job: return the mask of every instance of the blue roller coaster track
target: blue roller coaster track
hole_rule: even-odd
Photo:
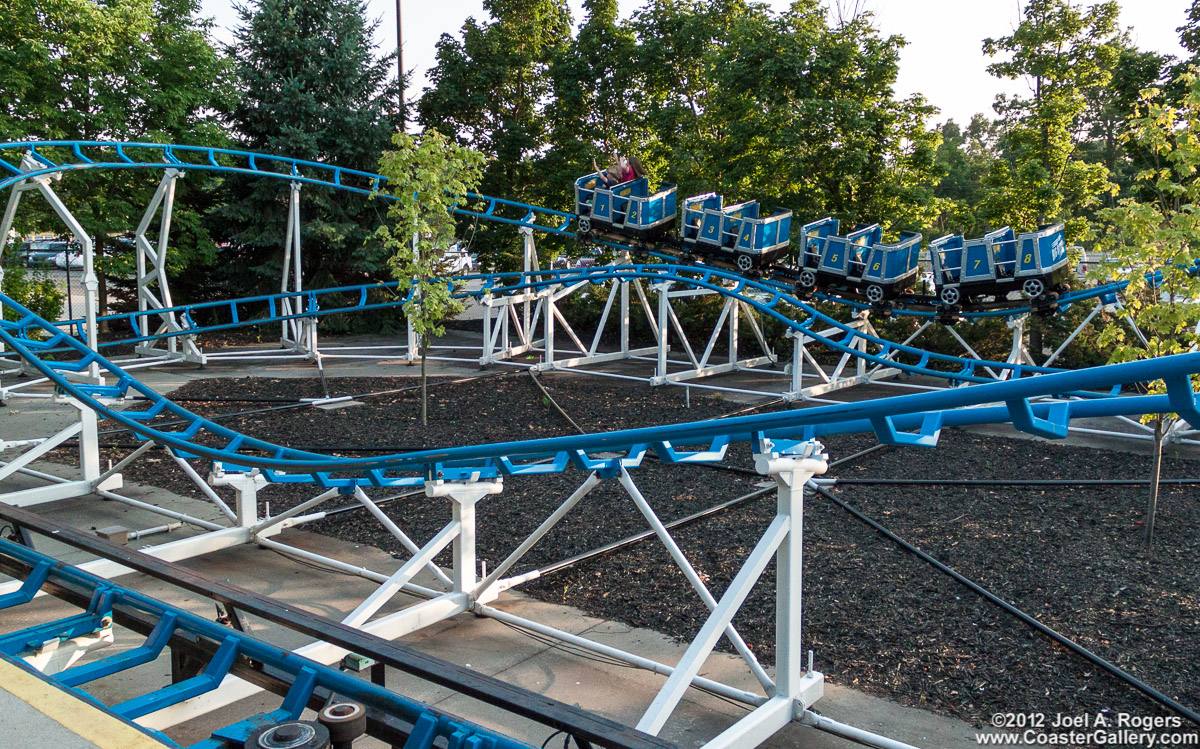
[[[827,434],[871,433],[883,444],[932,447],[946,427],[1002,423],[1047,440],[1066,437],[1071,420],[1174,412],[1199,429],[1200,415],[1192,380],[1200,373],[1200,352],[1073,371],[952,356],[880,339],[839,321],[793,295],[789,285],[701,265],[679,265],[669,256],[665,264],[616,265],[564,271],[482,274],[444,280],[457,297],[498,297],[571,284],[641,281],[675,284],[731,298],[832,350],[910,374],[939,377],[961,387],[888,398],[730,418],[570,436],[466,446],[452,446],[365,457],[348,457],[292,448],[233,430],[192,412],[159,393],[99,351],[106,346],[221,330],[244,325],[317,318],[336,313],[400,307],[406,302],[393,283],[274,294],[216,303],[186,305],[106,318],[132,327],[132,336],[108,343],[89,340],[82,320],[54,324],[0,293],[0,308],[16,318],[0,323],[0,341],[53,384],[56,392],[141,439],[170,449],[179,459],[200,458],[227,472],[256,471],[272,483],[311,483],[349,495],[367,487],[414,487],[439,483],[559,473],[574,469],[623,478],[651,453],[665,464],[721,463],[734,445],[749,443],[757,453],[781,453]],[[0,180],[0,189],[67,172],[110,169],[191,170],[259,176],[368,195],[377,193],[385,181],[381,176],[318,163],[231,150],[157,144],[58,142],[0,144],[0,168],[12,174]],[[473,196],[484,208],[457,207],[458,214],[557,235],[574,236],[575,215],[484,196]],[[176,312],[186,325],[183,331],[141,336],[144,317]],[[1063,296],[1062,305],[1095,297],[1102,303],[1115,299],[1119,284]],[[1166,385],[1163,395],[1122,395],[1122,387],[1156,381]],[[1012,308],[965,315],[974,319],[1030,312]],[[1005,373],[1006,382],[982,376],[984,366]],[[22,168],[3,160],[4,154],[22,153]],[[82,372],[99,373],[103,379],[79,378]],[[794,708],[788,695],[786,716],[790,722]],[[293,306],[303,296],[303,310]]]
[[[0,168],[12,173],[0,181],[0,191],[27,179],[75,171],[114,170],[179,170],[251,175],[369,195],[377,194],[388,180],[381,175],[310,161],[246,151],[195,146],[147,143],[92,141],[26,141],[0,144]],[[482,211],[458,206],[454,212],[463,216],[528,228],[547,234],[571,237],[577,237],[576,216],[571,213],[473,193],[468,198],[484,204]],[[1125,283],[1112,283],[1063,295],[1057,305],[1064,310],[1074,303],[1094,298],[1112,302]],[[1032,308],[1026,305],[1000,309],[963,312],[961,317],[971,320],[1010,316],[1030,312]],[[14,152],[29,156],[41,167],[27,172],[3,157]],[[845,305],[858,310],[871,308],[867,303],[826,294],[816,294],[817,299]],[[930,318],[938,313],[927,310],[897,308],[893,314]],[[671,264],[678,260],[675,256],[649,251],[650,256]],[[633,250],[629,246],[606,240],[597,242],[616,250]],[[792,284],[768,280],[764,283],[778,289],[791,290]],[[64,153],[58,162],[48,156],[47,152]],[[818,313],[804,306],[806,312]]]
[[[867,335],[793,296],[790,284],[748,278],[715,267],[669,264],[657,265],[610,266],[572,271],[542,271],[530,274],[487,274],[447,280],[461,297],[512,294],[565,283],[639,279],[679,283],[735,297],[838,353],[848,353],[877,365],[893,367],[912,374],[924,374],[958,383],[991,381],[975,373],[982,368],[1014,377],[1056,371],[1050,368],[945,355]],[[77,171],[175,169],[252,175],[371,195],[376,194],[387,179],[380,175],[307,161],[234,150],[161,144],[61,141],[0,144],[0,156],[14,151],[28,156],[41,167],[27,171],[0,158],[0,166],[13,174],[0,180],[0,190],[25,180]],[[397,296],[395,282],[267,295],[229,301],[186,305],[104,317],[99,319],[130,324],[132,335],[92,345],[96,348],[149,341],[260,324],[320,317],[337,313],[400,307],[408,300]],[[484,211],[456,208],[458,214],[573,237],[573,214],[480,195],[469,196],[486,204]],[[138,323],[141,318],[178,312],[187,329],[141,336]],[[1062,305],[1093,298],[1113,302],[1122,284],[1111,284],[1064,295]],[[86,341],[84,320],[73,320],[57,324]],[[305,310],[282,315],[283,301],[304,296]],[[1029,312],[1025,308],[970,313],[976,319]],[[196,318],[204,314],[228,314],[227,321],[203,325]],[[356,298],[354,303],[322,307],[321,300],[340,297]],[[844,334],[840,339],[816,333],[816,322]],[[50,159],[46,152],[62,151],[76,161]],[[482,288],[473,292],[461,287],[472,281],[481,281]],[[877,349],[873,354],[853,346],[859,341]],[[858,302],[827,297],[857,309],[864,307]],[[390,300],[372,301],[370,296],[391,292]],[[929,317],[935,313],[913,311],[913,315]],[[783,305],[792,307],[796,312],[784,315]],[[500,215],[501,211],[519,213],[519,217]],[[900,361],[899,356],[911,357],[916,363]],[[617,249],[631,248],[608,242]]]
[[[422,485],[427,480],[461,480],[508,475],[530,475],[560,472],[571,466],[608,474],[639,465],[648,451],[670,464],[723,461],[731,443],[807,439],[830,433],[872,432],[884,443],[932,446],[944,426],[1011,422],[1017,429],[1046,438],[1065,438],[1070,419],[1166,412],[1180,413],[1192,426],[1200,426],[1190,375],[1200,374],[1200,353],[1022,378],[1007,382],[779,413],[568,437],[418,451],[372,458],[346,458],[293,449],[244,435],[193,413],[154,391],[116,364],[2,294],[0,305],[18,313],[20,320],[0,328],[0,339],[55,384],[55,388],[140,437],[177,450],[182,457],[199,457],[221,463],[228,470],[259,469],[273,483],[312,482],[329,487]],[[1161,379],[1167,386],[1167,395],[1116,396],[1119,386]],[[83,371],[95,364],[116,384],[93,385],[71,382],[67,373]],[[43,360],[38,351],[63,345],[73,349],[79,357],[71,361]],[[147,400],[142,410],[111,409],[112,399],[123,399],[131,390]],[[1111,396],[1031,404],[1035,397],[1099,395],[1091,391],[1107,391]],[[153,419],[170,416],[187,424],[177,431],[154,426]],[[622,458],[592,458],[589,453],[618,450],[628,453]],[[705,449],[693,452],[677,448],[707,442]],[[34,329],[48,337],[35,343]]]

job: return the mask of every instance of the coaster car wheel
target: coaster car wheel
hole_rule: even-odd
[[[940,297],[941,301],[948,306],[953,306],[959,303],[961,299],[961,293],[957,287],[946,287],[941,290]]]
[[[580,233],[586,234],[591,231],[591,224],[590,217],[586,216],[580,216],[578,219],[578,228]]]
[[[805,269],[799,274],[798,281],[798,285],[803,289],[811,291],[816,285],[816,277],[815,272],[810,269]]]
[[[866,288],[865,293],[867,300],[874,304],[878,304],[883,301],[885,295],[882,287],[877,284],[871,284]]]
[[[1045,291],[1045,283],[1040,279],[1036,278],[1032,278],[1025,281],[1021,290],[1029,297],[1035,299],[1042,295]]]
[[[735,264],[739,271],[745,273],[751,271],[753,267],[753,258],[746,254],[738,254],[735,259]]]

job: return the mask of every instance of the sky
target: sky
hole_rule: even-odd
[[[1017,24],[1020,0],[864,0],[864,7],[875,14],[877,25],[884,34],[899,34],[909,42],[901,53],[896,93],[898,99],[918,92],[940,110],[937,122],[950,118],[964,124],[978,111],[993,116],[992,103],[998,93],[1019,94],[1028,93],[1027,83],[995,79],[985,71],[989,60],[981,51],[983,38],[1006,36]],[[415,73],[408,97],[415,98],[426,85],[425,71],[435,64],[435,43],[444,32],[457,35],[467,17],[485,18],[482,0],[399,0],[402,4],[404,65]],[[1130,27],[1135,44],[1141,49],[1183,56],[1176,29],[1183,24],[1190,0],[1120,0],[1122,27]],[[381,48],[394,49],[396,37],[396,0],[368,0],[368,14],[381,22],[375,38]],[[202,0],[203,13],[216,20],[218,40],[227,41],[238,20],[231,0]],[[644,0],[618,0],[623,18],[644,4]],[[582,15],[582,0],[567,0],[577,25]],[[791,0],[770,0],[767,4],[778,11],[786,8]]]

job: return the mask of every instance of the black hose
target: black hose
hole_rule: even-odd
[[[857,485],[927,485],[950,486],[1013,486],[1018,487],[1027,486],[1031,487],[1044,486],[1145,486],[1152,482],[1147,479],[900,479],[878,478],[855,478],[851,479],[836,479],[836,484]],[[1158,483],[1178,485],[1200,485],[1200,478],[1176,478],[1174,479],[1160,479]]]
[[[1090,651],[979,585],[890,531],[873,519],[854,508],[822,487],[810,481],[808,485],[813,491],[829,500],[894,543],[902,549],[934,567],[983,598],[1065,648],[1082,657],[1133,687],[1156,702],[1200,727],[1200,715],[1154,688],[1139,680],[1120,668]]]
[[[642,532],[560,561],[537,570],[539,577],[547,575],[634,544],[656,535],[652,529]],[[681,518],[665,523],[665,528],[669,530],[690,524],[718,513],[744,504],[760,497],[765,494],[775,491],[774,487],[767,487]]]

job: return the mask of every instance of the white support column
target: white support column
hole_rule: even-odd
[[[651,379],[651,384],[658,384],[664,381],[668,374],[668,349],[669,333],[668,316],[670,312],[669,290],[672,284],[668,282],[663,282],[656,287],[659,295],[658,302],[658,336],[657,364],[655,378]]]
[[[555,344],[555,327],[556,309],[555,300],[552,294],[548,294],[543,298],[544,308],[544,319],[543,342],[544,355],[542,365],[538,370],[554,370]]]
[[[802,656],[801,629],[802,600],[801,595],[803,504],[804,485],[813,475],[825,472],[828,461],[819,442],[811,441],[777,447],[764,438],[755,454],[756,470],[775,479],[779,489],[776,515],[636,728],[657,736],[719,639],[774,556],[777,568],[776,608],[777,612],[776,657],[776,678],[768,700],[705,746],[729,749],[758,746],[823,696],[823,676],[807,667]]]
[[[726,307],[733,306],[730,315],[729,313],[728,340],[729,355],[728,362],[730,367],[736,367],[738,363],[739,323],[741,310],[743,303],[732,297],[728,300],[733,304]]]
[[[287,225],[285,236],[280,293],[292,295],[283,298],[280,308],[284,315],[301,315],[307,310],[303,294],[300,207],[300,197],[301,183],[291,182],[290,186]],[[304,318],[283,321],[281,327],[281,343],[284,347],[314,357],[317,348],[315,319]]]
[[[630,308],[629,281],[620,281],[620,352],[623,358],[627,358],[630,354]]]
[[[1029,314],[1021,314],[1009,318],[1007,323],[1012,332],[1012,343],[1007,363],[1015,365],[1035,365],[1034,359],[1025,343],[1025,323]],[[1012,370],[1004,370],[997,379],[1006,380],[1012,376]]]
[[[167,260],[176,184],[183,171],[167,168],[135,232],[138,308],[141,313],[173,307],[167,272]],[[160,356],[203,364],[207,360],[195,343],[195,335],[184,335],[165,339],[165,349],[155,340],[136,345],[135,353],[141,356]],[[184,330],[175,312],[162,312],[158,326],[151,327],[151,315],[142,314],[139,318],[139,333],[144,336]],[[146,235],[161,206],[161,216],[156,244],[152,245]]]
[[[237,525],[244,528],[256,528],[260,521],[258,514],[257,493],[268,484],[266,478],[256,469],[246,473],[225,472],[220,463],[214,463],[208,481],[212,487],[229,486],[234,489],[236,496],[236,504],[235,508]],[[266,537],[282,531],[281,525],[273,525],[259,530],[257,534]]]
[[[9,236],[15,217],[15,213],[20,201],[21,194],[28,186],[25,181],[16,183],[11,189],[3,216],[0,220],[0,288],[3,288],[4,271],[3,256],[9,240]],[[4,343],[0,340],[0,354],[5,351]]]
[[[500,493],[503,488],[502,479],[471,481],[427,481],[425,485],[426,497],[449,497],[452,502],[452,520],[458,527],[453,543],[454,568],[451,574],[452,592],[469,594],[474,591],[478,583],[476,549],[476,503],[485,496]],[[477,601],[485,603],[490,599]]]
[[[92,239],[50,186],[51,178],[48,174],[33,178],[14,189],[36,189],[43,197],[68,228],[83,250],[84,273],[83,280],[84,289],[85,333],[88,345],[94,348],[97,342],[98,287],[99,283],[95,268]],[[26,153],[20,167],[24,172],[33,171],[43,167],[30,153]],[[103,383],[98,364],[93,363],[89,366],[88,375],[93,381]],[[9,207],[15,212],[16,201],[10,197]]]
[[[522,236],[523,250],[523,270],[527,274],[541,270],[535,247],[532,227],[521,227],[519,231]],[[531,340],[533,335],[532,328],[533,320],[531,306],[532,296],[526,293],[523,306],[523,329]]]

